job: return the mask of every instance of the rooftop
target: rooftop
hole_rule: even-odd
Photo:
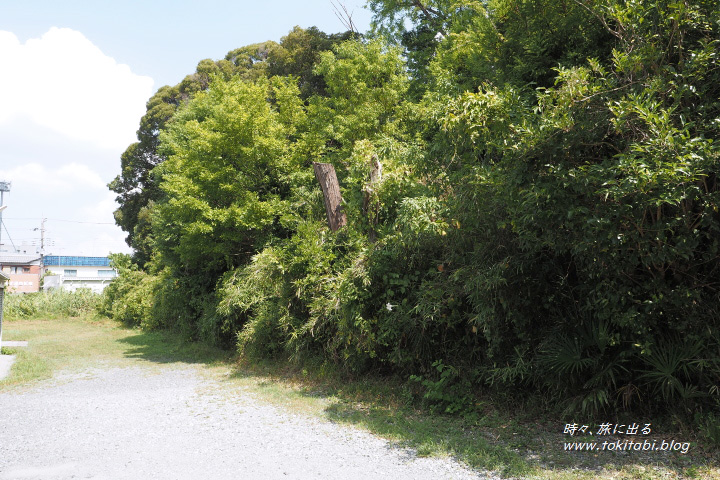
[[[7,265],[13,264],[18,265],[26,265],[30,264],[34,262],[38,262],[41,258],[40,254],[16,254],[4,253],[0,255],[0,264]]]
[[[44,256],[44,265],[47,266],[110,266],[110,261],[108,257],[96,257],[74,256],[49,256]]]

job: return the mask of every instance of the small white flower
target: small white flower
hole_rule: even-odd
[[[386,305],[386,307],[388,311],[392,311],[392,310],[395,305],[392,305],[392,304],[388,302]]]

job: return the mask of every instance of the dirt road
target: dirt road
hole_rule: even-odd
[[[53,380],[0,393],[0,479],[280,479],[463,479],[494,478],[470,470],[451,459],[420,458],[411,450],[397,447],[368,433],[315,418],[286,413],[241,391],[231,391],[193,366],[183,365],[158,369],[138,367],[94,369],[75,373],[59,372]]]

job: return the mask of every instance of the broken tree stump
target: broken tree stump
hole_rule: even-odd
[[[345,226],[347,222],[346,216],[342,209],[342,198],[335,170],[332,164],[313,162],[314,173],[322,189],[327,216],[329,226],[333,232],[337,231],[340,227]]]

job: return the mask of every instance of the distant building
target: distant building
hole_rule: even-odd
[[[109,258],[105,257],[61,256],[54,256],[50,255],[43,258],[44,271],[45,275],[43,283],[44,290],[59,288],[71,291],[86,288],[98,293],[102,292],[107,285],[117,276],[117,272],[110,266]]]
[[[4,295],[5,295],[6,285],[9,280],[9,276],[4,273],[0,270],[0,343],[1,345],[2,335],[3,309]]]
[[[10,278],[6,284],[7,293],[30,293],[39,291],[40,281],[42,270],[41,262],[43,258],[38,254],[16,254],[4,253],[0,255],[0,264],[2,267],[2,272]]]
[[[0,271],[0,335],[1,337],[2,329],[3,307],[3,301],[6,285],[9,280],[9,276]]]

